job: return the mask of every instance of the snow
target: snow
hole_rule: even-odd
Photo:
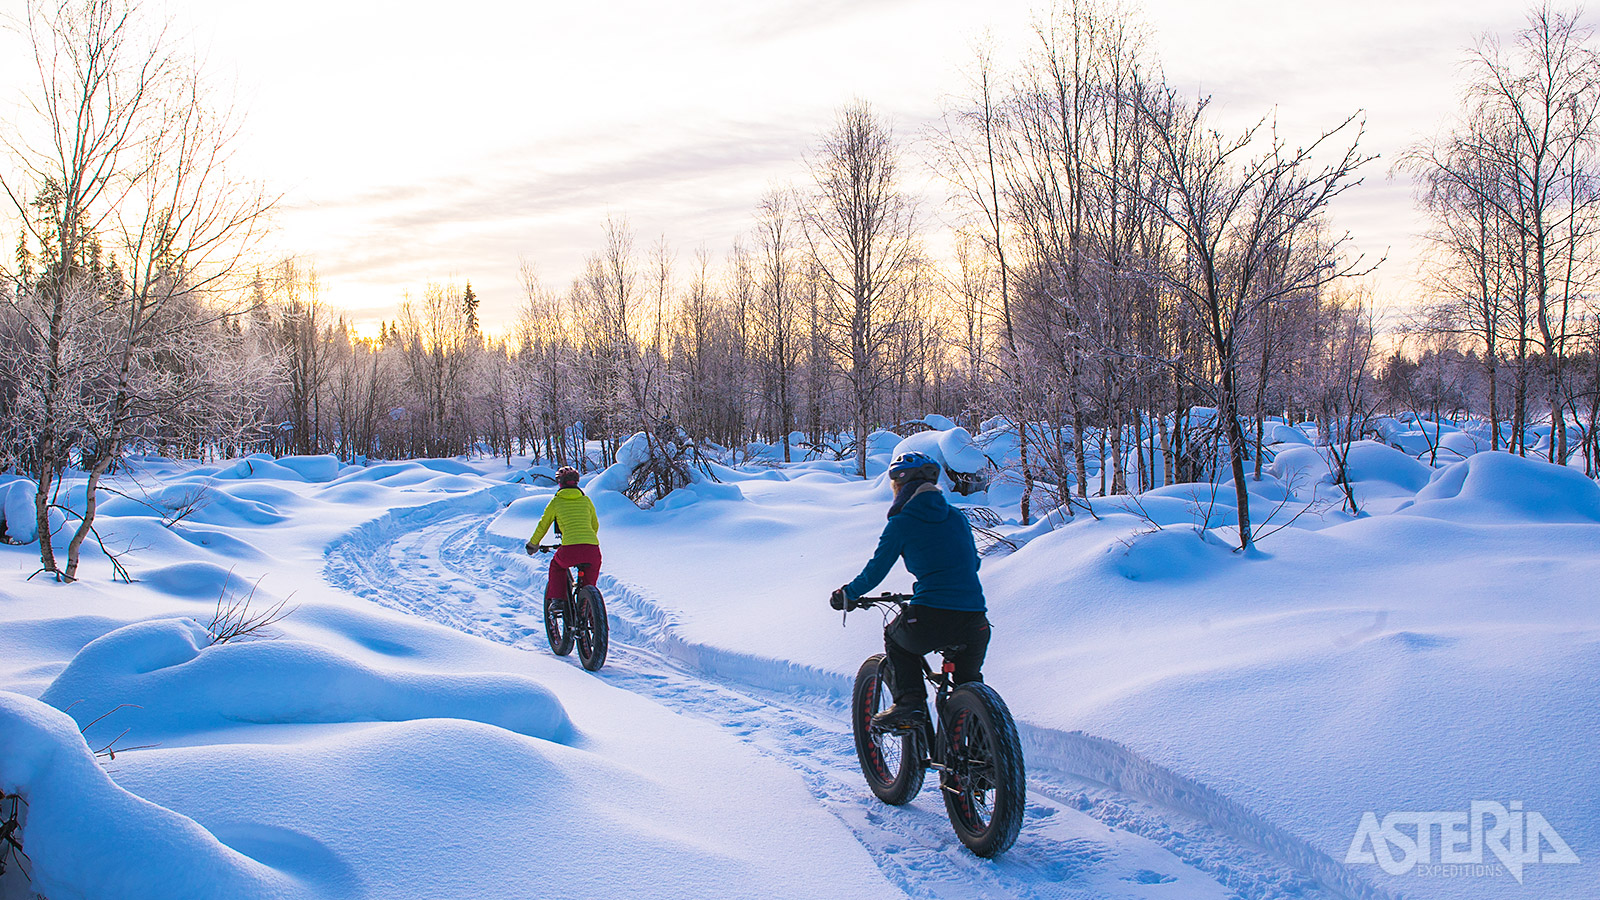
[[[1345,475],[1360,507],[1368,512],[1391,511],[1411,498],[1429,483],[1433,470],[1400,450],[1374,441],[1351,441],[1345,453]],[[1330,447],[1294,446],[1278,452],[1270,468],[1270,473],[1308,499],[1339,499],[1343,490],[1335,485],[1336,456]]]
[[[942,468],[961,473],[976,473],[990,466],[990,460],[975,443],[967,429],[951,424],[947,429],[926,431],[915,433],[898,442],[893,449],[891,458],[910,452],[922,452],[936,460]]]
[[[1451,521],[1488,524],[1553,523],[1600,524],[1600,487],[1577,470],[1506,453],[1480,453],[1437,473],[1431,482],[1417,491],[1414,501],[1400,508],[1399,512]]]
[[[151,619],[115,630],[85,645],[39,699],[71,713],[90,742],[105,742],[122,735],[130,745],[166,742],[240,724],[271,724],[391,721],[447,717],[479,722],[531,737],[562,742],[572,730],[565,710],[555,696],[538,683],[516,676],[479,674],[468,677],[388,671],[372,667],[314,643],[288,640],[211,644],[209,633],[192,619]]]
[[[981,569],[995,631],[985,675],[1020,720],[1032,792],[1021,839],[1001,861],[976,860],[954,840],[934,786],[904,809],[876,803],[856,769],[845,708],[855,667],[883,644],[877,615],[830,611],[825,598],[870,556],[892,495],[881,468],[908,441],[1003,462],[1014,428],[991,419],[975,438],[950,421],[928,416],[929,432],[871,435],[872,478],[848,477],[853,459],[726,467],[642,510],[595,475],[585,484],[599,511],[613,655],[595,676],[548,652],[540,608],[547,562],[521,549],[554,489],[523,460],[420,460],[351,468],[330,457],[255,458],[208,466],[143,459],[98,524],[139,580],[114,584],[98,547],[87,546],[80,584],[31,581],[36,547],[0,546],[0,788],[28,799],[22,834],[35,889],[47,897],[827,897],[1412,898],[1588,897],[1600,871],[1599,614],[1591,600],[1600,572],[1600,487],[1574,470],[1480,448],[1436,469],[1385,442],[1353,442],[1346,470],[1364,515],[1343,514],[1330,453],[1270,427],[1279,450],[1261,479],[1248,481],[1253,519],[1273,531],[1253,554],[1233,550],[1234,486],[1176,485],[1051,513]],[[1544,815],[1580,860],[1476,877],[1394,875],[1345,857],[1365,812],[1465,811],[1473,801],[1520,802]],[[213,643],[207,628],[220,599],[291,610],[260,639]],[[1396,436],[1429,428],[1441,446],[1478,440],[1473,429],[1408,421],[1384,426]],[[998,487],[957,504],[987,503],[1014,521],[1016,496]],[[907,590],[911,577],[897,566],[884,589]]]
[[[6,537],[20,544],[30,544],[39,539],[39,515],[34,503],[39,491],[39,485],[25,478],[19,478],[7,484],[0,484],[0,512],[5,520]]]
[[[1277,423],[1267,430],[1269,444],[1308,445],[1313,442],[1301,429],[1284,423]]]
[[[316,879],[299,880],[292,872],[271,868],[224,845],[215,835],[191,819],[134,794],[116,784],[97,763],[71,719],[53,707],[13,693],[0,691],[0,714],[7,726],[0,730],[0,791],[23,794],[28,799],[28,819],[24,834],[28,856],[43,863],[32,866],[30,887],[45,897],[194,898],[219,896],[289,898],[318,896]]]

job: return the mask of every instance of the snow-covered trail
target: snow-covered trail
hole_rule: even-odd
[[[612,624],[610,657],[598,678],[686,715],[709,721],[797,771],[818,802],[856,836],[889,880],[913,897],[1132,898],[1174,897],[1319,898],[1335,896],[1277,860],[1184,813],[1080,779],[1029,756],[1029,805],[1016,846],[999,861],[980,860],[966,851],[952,833],[933,777],[915,802],[899,809],[879,803],[867,789],[855,759],[846,708],[849,684],[839,676],[686,644],[673,632],[669,616],[649,600],[647,589],[601,575]],[[336,542],[328,548],[325,575],[334,584],[372,601],[531,652],[548,652],[541,619],[545,560],[531,560],[487,528],[502,499],[487,491],[472,497],[391,513]]]

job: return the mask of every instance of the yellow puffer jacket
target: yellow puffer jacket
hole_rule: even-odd
[[[558,524],[563,544],[583,544],[598,545],[598,517],[592,501],[579,488],[560,488],[548,504],[529,543],[531,547],[540,543],[553,522]]]

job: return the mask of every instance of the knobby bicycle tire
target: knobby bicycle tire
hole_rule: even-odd
[[[603,666],[608,652],[608,621],[603,599],[596,586],[584,585],[577,589],[575,600],[578,611],[576,618],[577,645],[580,661],[585,669],[596,672]]]
[[[884,654],[877,654],[864,661],[857,673],[852,696],[852,723],[858,759],[869,788],[881,800],[892,805],[902,805],[910,801],[921,789],[925,774],[925,761],[920,731],[874,733],[871,728],[871,717],[892,704],[885,677],[888,665]]]
[[[989,858],[1006,851],[1014,842],[1019,833],[1026,801],[1026,785],[1023,756],[1014,722],[1001,696],[984,684],[975,682],[962,685],[951,693],[943,708],[945,728],[940,737],[945,743],[945,766],[939,775],[947,812],[960,840],[976,855]]]

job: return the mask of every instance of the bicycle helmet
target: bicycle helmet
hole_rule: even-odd
[[[890,465],[888,471],[891,481],[898,484],[911,480],[937,481],[941,470],[937,461],[927,454],[917,451],[911,451],[897,455]]]
[[[576,487],[579,481],[579,472],[574,468],[570,466],[563,466],[556,472],[556,480],[559,487],[563,488]]]

